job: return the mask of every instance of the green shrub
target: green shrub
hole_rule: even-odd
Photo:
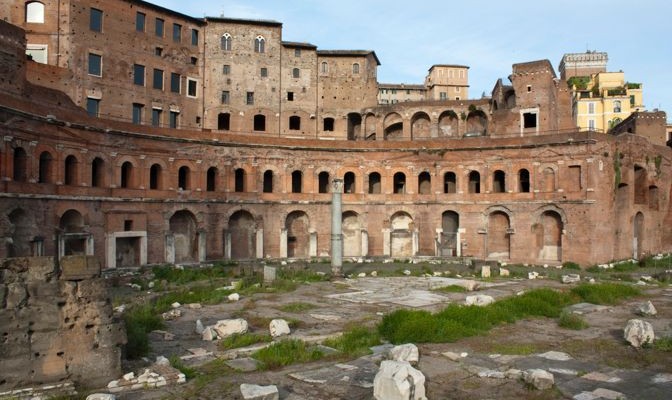
[[[588,326],[587,322],[579,315],[573,313],[567,312],[563,312],[560,316],[558,320],[558,326],[566,329],[577,330],[581,330],[587,328]]]
[[[127,359],[137,359],[146,355],[149,351],[149,341],[147,335],[150,332],[164,327],[164,323],[161,317],[155,313],[151,305],[143,305],[133,307],[127,310],[123,317],[126,329],[127,337],[127,343],[125,347]]]
[[[579,270],[581,269],[579,264],[572,262],[568,262],[570,261],[566,262],[562,263],[563,269],[577,270]]]
[[[328,339],[323,344],[338,350],[349,357],[359,357],[371,353],[370,348],[380,344],[381,342],[379,333],[374,329],[363,326],[356,326],[344,332],[342,336],[332,339]]]
[[[169,357],[170,364],[172,367],[177,369],[184,374],[186,379],[191,379],[197,376],[197,372],[194,368],[186,366],[183,361],[177,355],[173,355]]]
[[[465,287],[457,285],[449,285],[447,286],[441,287],[433,289],[435,291],[449,293],[463,293],[467,291]]]
[[[190,267],[182,269],[176,268],[173,266],[156,266],[151,268],[156,280],[165,280],[172,283],[181,284],[203,280],[210,280],[228,278],[232,276],[232,272],[220,266],[216,267],[206,267],[202,268],[196,267]]]
[[[272,340],[271,336],[266,334],[244,333],[246,334],[235,334],[227,337],[221,340],[218,345],[221,350],[226,350],[250,346],[254,344],[266,342],[271,342]]]
[[[631,285],[611,283],[602,283],[600,284],[582,284],[573,288],[571,292],[580,297],[583,301],[594,304],[611,305],[617,304],[621,300],[640,295],[641,293],[639,289]]]
[[[315,347],[311,347],[301,340],[293,339],[284,339],[258,351],[252,353],[252,357],[259,361],[262,370],[273,369],[297,363],[309,362],[318,360],[323,357],[323,353]]]
[[[668,352],[672,352],[672,337],[663,337],[658,339],[653,342],[653,348],[660,351]]]

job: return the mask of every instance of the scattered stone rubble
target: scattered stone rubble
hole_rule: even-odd
[[[216,324],[205,327],[202,334],[202,339],[206,341],[210,341],[224,338],[236,334],[245,334],[248,330],[248,325],[247,321],[241,318],[235,319],[219,320]],[[198,330],[198,323],[197,328]]]
[[[651,301],[647,301],[646,303],[641,304],[637,307],[635,311],[638,315],[647,316],[653,316],[657,314],[657,311]]]
[[[290,334],[290,329],[288,323],[283,319],[274,319],[270,322],[269,327],[270,335],[274,338]]]
[[[156,363],[149,368],[145,369],[142,373],[136,376],[135,372],[130,372],[124,375],[119,379],[110,381],[107,386],[107,390],[112,393],[117,393],[126,391],[150,388],[155,388],[186,383],[186,376],[178,370],[172,367],[165,357],[159,357]]]
[[[278,389],[275,385],[263,386],[251,384],[240,384],[240,390],[244,400],[279,400],[279,394]]]
[[[649,344],[653,342],[655,338],[654,331],[652,325],[648,322],[637,319],[630,319],[628,322],[624,330],[624,339],[634,347],[638,348],[645,344]]]
[[[402,361],[386,360],[381,363],[380,368],[374,379],[374,398],[377,400],[426,400],[425,393],[425,377],[421,372],[414,368],[408,362]]]

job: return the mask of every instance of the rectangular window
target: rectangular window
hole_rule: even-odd
[[[134,64],[134,70],[133,68],[134,74],[134,83],[135,85],[144,86],[145,84],[145,66],[137,64]]]
[[[155,32],[156,36],[163,37],[164,35],[164,20],[160,18],[156,18],[155,21]]]
[[[588,104],[588,114],[594,114],[595,112],[595,103],[591,102],[589,103]]]
[[[187,97],[193,97],[193,98],[197,97],[197,85],[198,81],[190,78],[187,78]]]
[[[154,69],[153,72],[153,88],[156,89],[163,90],[163,70],[158,69]]]
[[[162,56],[163,49],[160,47],[156,47],[155,50],[155,55],[160,57],[161,56]]]
[[[192,29],[191,32],[191,42],[192,46],[197,46],[199,41],[199,31],[196,29]]]
[[[247,92],[246,95],[246,104],[249,105],[253,105],[254,103],[254,92]]]
[[[87,99],[87,107],[86,107],[88,115],[92,117],[98,117],[99,113],[99,107],[100,99],[88,98]]]
[[[198,59],[199,58],[191,56],[193,57],[190,57],[190,61],[192,65],[197,65],[198,61]]]
[[[144,105],[136,103],[133,103],[132,110],[132,122],[135,124],[141,124],[142,122],[142,112]]]
[[[261,68],[260,72],[260,76],[263,78],[268,76],[268,73],[267,68]]]
[[[173,40],[174,42],[179,43],[181,42],[181,37],[182,27],[180,24],[174,23],[173,26],[173,36],[172,34]]]
[[[446,100],[447,98],[447,93],[445,92],[441,92],[439,93],[440,95],[440,100]]]
[[[588,128],[590,131],[594,131],[595,129],[595,121],[594,119],[590,119],[589,121],[588,119]]]
[[[162,111],[163,110],[154,108],[153,110],[152,108],[152,126],[157,127],[159,127],[161,123],[161,119]]]
[[[145,14],[141,12],[137,12],[136,15],[136,31],[140,32],[144,32],[145,28],[146,14]]]
[[[294,93],[292,92],[287,92],[287,100],[290,101],[294,101]]]
[[[298,68],[294,68],[292,72],[292,74],[293,78],[298,79],[300,76],[300,69]]]
[[[103,11],[98,9],[92,8],[90,10],[90,30],[98,32],[102,32],[103,16]]]
[[[178,127],[179,119],[179,112],[174,111],[170,111],[169,127],[174,129]]]
[[[301,50],[300,48],[296,48],[294,52],[295,57],[300,57],[301,55]]]
[[[455,90],[456,93],[458,93],[462,90],[461,89],[460,87],[456,87]]]
[[[102,56],[97,54],[89,53],[88,60],[89,63],[88,68],[88,75],[98,76],[98,77],[102,76]]]
[[[230,100],[230,92],[228,91],[222,91],[221,96],[221,103],[224,104],[229,104]]]
[[[228,75],[230,74],[231,66],[229,65],[223,65],[223,73],[224,75]]]
[[[180,93],[180,91],[181,75],[177,73],[171,73],[171,92],[176,93]]]
[[[537,126],[537,114],[535,113],[523,113],[523,128],[536,128]]]

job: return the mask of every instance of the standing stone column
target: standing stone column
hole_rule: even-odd
[[[337,178],[332,181],[332,201],[331,212],[332,216],[331,235],[331,259],[332,275],[335,277],[339,277],[343,275],[342,268],[343,245],[342,224],[342,204],[343,180]]]

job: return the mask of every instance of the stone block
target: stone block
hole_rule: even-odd
[[[276,278],[276,267],[266,266],[264,266],[264,282],[273,282]]]
[[[28,300],[28,293],[26,288],[24,284],[20,283],[12,283],[7,285],[6,308],[10,309],[22,307],[26,305]]]
[[[246,320],[239,318],[237,319],[220,320],[212,327],[215,332],[219,338],[224,338],[231,335],[236,334],[242,334],[247,332],[248,328],[248,324]]]
[[[4,284],[0,284],[0,309],[4,309],[6,305],[7,286]]]
[[[489,265],[483,265],[485,266],[481,266],[481,277],[484,278],[490,278],[491,276],[491,269]]]
[[[86,397],[86,400],[116,400],[116,396],[112,394],[104,393],[93,393],[95,394],[91,394]]]
[[[45,282],[49,281],[56,276],[57,271],[54,257],[32,257],[28,258],[28,267],[26,279],[29,282]]]
[[[413,365],[417,365],[419,358],[419,351],[416,345],[410,343],[406,344],[395,346],[389,350],[388,357],[390,360],[397,361],[405,361]]]
[[[580,283],[581,279],[581,278],[579,274],[569,274],[567,275],[562,275],[561,280],[563,284],[578,283]]]
[[[73,358],[68,362],[68,366],[72,379],[76,382],[83,382],[92,387],[104,387],[110,381],[121,375],[121,352],[119,348],[107,348],[105,349],[96,349],[89,351],[83,351],[67,354]]]
[[[270,335],[274,338],[290,334],[290,329],[287,322],[283,319],[273,319],[269,325]]]
[[[504,268],[500,268],[499,271],[499,275],[502,277],[509,277],[510,275],[510,270]]]
[[[550,389],[554,384],[554,378],[553,374],[541,369],[530,369],[523,372],[523,379],[526,383],[539,390],[543,390]]]
[[[653,316],[657,314],[657,311],[651,301],[647,301],[647,302],[641,304],[636,307],[635,311],[638,315],[647,316]]]
[[[630,319],[628,322],[624,330],[624,339],[634,347],[638,348],[645,344],[653,343],[655,336],[652,325],[648,322],[637,319]]]
[[[68,378],[68,373],[64,357],[60,357],[55,353],[40,356],[33,360],[31,368],[33,372],[31,378],[33,381],[40,382],[55,382]]]
[[[465,305],[470,305],[483,306],[494,303],[494,301],[495,301],[493,297],[488,295],[475,295],[473,296],[467,296],[465,301]]]
[[[77,283],[77,287],[76,294],[77,298],[88,300],[97,300],[97,301],[106,299],[108,297],[107,286],[106,282],[102,279],[88,279]]]
[[[29,302],[31,305],[40,302],[45,302],[55,304],[61,295],[60,289],[60,285],[56,282],[49,282],[33,281],[26,284],[30,300]]]
[[[381,363],[380,368],[374,379],[374,398],[377,400],[426,400],[424,382],[425,384],[425,377],[421,372],[412,367],[409,363],[387,360]]]
[[[263,386],[251,384],[241,384],[240,389],[243,399],[248,400],[279,400],[279,393],[277,388],[275,385]]]
[[[22,274],[27,272],[29,268],[30,262],[30,257],[16,257],[14,258],[9,258],[5,259],[2,263],[2,269],[13,272],[18,274]]]
[[[17,310],[17,317],[22,320],[29,322],[31,330],[37,332],[54,331],[58,330],[61,325],[61,319],[58,305],[54,302],[50,303],[41,303],[38,305]]]
[[[60,267],[61,273],[60,280],[76,281],[95,278],[100,276],[101,267],[99,262],[95,256],[84,256],[79,255],[75,256],[65,256],[60,259]]]

